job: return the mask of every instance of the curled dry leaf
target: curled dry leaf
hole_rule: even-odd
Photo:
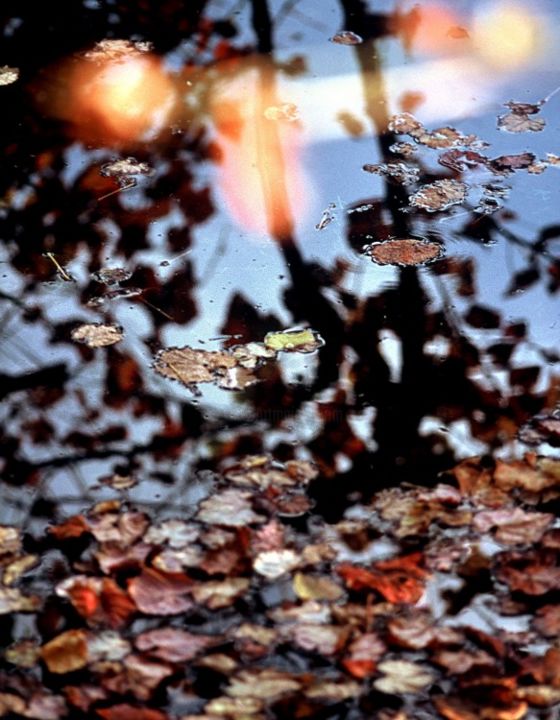
[[[404,238],[402,239],[390,239],[386,241],[369,245],[366,249],[366,253],[371,257],[372,261],[380,265],[412,266],[423,265],[438,259],[443,255],[444,250],[443,246],[439,243],[413,238]]]
[[[212,525],[222,525],[232,527],[242,527],[254,523],[261,523],[265,521],[265,517],[254,512],[251,505],[252,494],[248,491],[235,489],[228,489],[210,497],[202,502],[196,517],[199,521]]]
[[[5,65],[0,67],[0,86],[4,86],[12,84],[18,80],[20,72],[18,68]]]
[[[436,181],[432,183],[425,185],[418,191],[410,197],[409,204],[414,207],[418,207],[429,212],[443,211],[454,205],[462,203],[467,194],[467,186],[463,183],[456,180],[445,179]]]
[[[400,695],[404,693],[418,693],[430,686],[434,680],[433,674],[417,663],[401,660],[387,660],[379,664],[378,670],[383,673],[383,677],[376,679],[373,684],[376,689],[383,693],[390,694]]]
[[[90,347],[95,348],[109,346],[120,342],[123,338],[124,332],[121,326],[112,324],[95,323],[82,324],[71,332],[71,336],[74,341],[86,344]]]
[[[275,351],[307,353],[313,352],[324,345],[324,341],[318,333],[310,329],[303,330],[287,330],[280,332],[272,332],[267,334],[264,339],[264,343],[266,347]]]
[[[363,38],[359,35],[351,31],[340,31],[330,38],[329,37],[330,42],[337,44],[346,45],[355,45],[363,43]]]

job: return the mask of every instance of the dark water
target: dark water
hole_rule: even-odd
[[[554,3],[376,3],[305,0],[301,2],[62,2],[42,4],[4,0],[1,63],[19,70],[19,79],[2,87],[0,360],[2,364],[0,522],[30,528],[123,493],[137,506],[168,516],[188,507],[204,488],[204,470],[214,470],[223,458],[265,451],[280,459],[312,459],[324,478],[314,492],[318,511],[334,519],[353,498],[405,481],[433,484],[438,474],[466,456],[489,453],[518,458],[528,447],[517,434],[536,415],[554,412],[558,399],[558,296],[560,268],[556,161],[546,154],[559,152],[556,94],[539,107],[513,112],[517,133],[497,129],[497,117],[511,114],[504,102],[539,103],[554,92],[559,58],[551,39],[558,20]],[[216,382],[185,384],[182,370],[158,374],[154,366],[158,351],[172,346],[231,353],[234,345],[262,342],[268,333],[291,328],[315,330],[325,343],[311,353],[280,352],[253,371],[258,382],[240,390],[225,389]],[[435,244],[440,258],[424,266],[379,265],[362,252],[365,245],[409,237]],[[468,194],[461,202],[434,212],[408,202],[421,186],[445,179],[465,184]],[[450,126],[472,140],[441,134],[421,140],[386,129],[391,116],[411,111],[428,131]],[[94,349],[73,339],[72,332],[86,322],[118,325],[121,341]],[[366,173],[364,164],[406,163],[413,184],[396,183],[386,168]],[[331,41],[342,28],[361,37],[358,45]],[[133,479],[123,492],[110,487],[114,476]],[[406,158],[390,147],[405,141],[415,153]],[[123,268],[121,277],[95,275],[105,268]],[[133,157],[131,168],[110,165]]]

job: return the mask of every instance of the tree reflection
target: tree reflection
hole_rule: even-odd
[[[154,143],[130,142],[130,153],[154,169],[149,182],[113,195],[114,181],[99,174],[99,166],[115,157],[115,147],[92,147],[68,141],[65,127],[28,104],[24,85],[13,87],[0,134],[7,162],[2,169],[4,260],[9,266],[9,287],[0,295],[4,354],[3,482],[14,485],[40,484],[62,469],[89,494],[102,468],[171,484],[178,495],[193,470],[212,469],[225,456],[266,450],[283,460],[307,451],[319,465],[324,481],[315,488],[320,511],[337,516],[349,494],[406,481],[430,483],[456,460],[456,444],[437,428],[462,427],[490,453],[512,442],[522,423],[556,402],[555,380],[540,382],[544,365],[559,358],[537,347],[542,363],[512,363],[516,348],[530,344],[527,327],[507,320],[478,299],[473,261],[450,255],[425,269],[399,268],[397,284],[364,295],[351,290],[346,282],[351,270],[345,257],[328,267],[309,260],[297,237],[289,196],[291,157],[278,124],[265,118],[266,109],[281,104],[277,78],[287,67],[275,58],[273,17],[267,0],[251,0],[251,26],[255,46],[236,44],[235,18],[204,14],[207,3],[164,3],[155,22],[156,4],[147,2],[138,14],[117,2],[112,21],[106,7],[80,17],[76,34],[62,36],[55,17],[51,33],[39,33],[37,10],[5,3],[4,19],[21,19],[18,43],[7,38],[7,61],[21,67],[29,89],[48,88],[34,59],[22,54],[21,44],[39,47],[34,56],[50,67],[108,34],[152,40],[159,55],[181,50],[184,66],[173,75],[177,88],[189,82],[189,98],[178,125],[166,127]],[[187,400],[173,386],[155,377],[151,365],[155,352],[167,343],[171,331],[185,330],[201,316],[213,317],[209,298],[202,287],[203,271],[187,255],[199,241],[199,230],[217,214],[217,201],[206,167],[223,161],[219,135],[225,126],[228,133],[249,132],[269,233],[285,265],[288,282],[281,301],[293,324],[309,325],[325,339],[311,378],[295,384],[273,363],[262,370],[261,383],[237,396],[243,416],[206,406],[206,398]],[[397,34],[409,42],[418,18],[372,13],[362,0],[340,0],[343,27],[365,39],[354,47],[372,139],[382,162],[395,161],[383,72],[376,47],[380,38]],[[441,242],[433,217],[419,210],[407,214],[408,189],[385,180],[382,196],[361,199],[348,209],[347,245],[356,253],[369,241],[417,234]],[[465,241],[489,242],[498,236],[527,250],[527,265],[511,278],[511,293],[546,279],[550,293],[559,288],[558,261],[549,246],[558,235],[557,226],[542,229],[533,243],[518,237],[492,216],[469,212],[465,224],[455,233]],[[242,280],[228,298],[226,316],[215,318],[214,326],[230,336],[225,345],[259,340],[284,324],[272,311],[259,312],[244,294]],[[103,352],[70,343],[70,329],[95,313],[106,321],[117,320],[126,302],[131,339]],[[212,104],[211,95],[222,84],[250,72],[258,78],[251,116],[237,119]],[[139,296],[91,304],[105,292],[90,273],[117,262],[128,266],[132,276],[119,287],[141,289]],[[415,161],[422,181],[462,177],[462,170],[448,167],[435,170]],[[300,447],[294,447],[294,435],[312,406],[313,429],[304,429]],[[53,259],[77,276],[74,282],[57,279]],[[399,367],[384,349],[389,337],[400,351]],[[189,57],[181,40],[189,33],[198,50]]]

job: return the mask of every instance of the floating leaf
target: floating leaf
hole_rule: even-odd
[[[289,673],[271,669],[251,669],[242,671],[231,680],[225,692],[232,697],[244,697],[261,698],[267,701],[271,702],[287,694],[292,694],[299,691],[302,685],[301,681],[295,676]]]
[[[220,716],[250,718],[263,709],[265,702],[261,699],[249,697],[235,697],[235,698],[224,696],[215,698],[205,705],[205,711]]]
[[[340,31],[330,38],[328,39],[332,42],[336,44],[347,45],[355,45],[363,43],[363,38],[359,35],[351,31]]]
[[[534,154],[529,152],[517,154],[500,156],[489,161],[489,166],[492,171],[501,174],[506,174],[521,169],[526,169],[535,163],[536,158]]]
[[[147,175],[151,173],[152,169],[147,163],[138,161],[133,157],[129,157],[112,161],[103,165],[100,170],[100,174],[105,177],[110,177],[119,178],[123,176],[143,175]]]
[[[410,157],[417,153],[417,148],[414,144],[407,142],[398,142],[391,145],[389,149],[392,153],[399,154],[405,157]]]
[[[344,594],[343,589],[336,583],[327,576],[316,576],[305,574],[299,572],[294,575],[293,584],[294,593],[302,600],[322,600],[335,601],[341,598]]]
[[[398,163],[367,164],[363,166],[363,170],[369,173],[375,174],[386,177],[395,182],[406,186],[416,183],[419,179],[420,172],[418,168],[401,162]]]
[[[467,186],[463,183],[456,180],[450,180],[446,179],[437,181],[423,186],[420,190],[410,197],[409,202],[411,206],[418,207],[429,212],[443,211],[454,205],[462,203],[467,194]]]
[[[127,280],[132,276],[132,272],[126,269],[117,267],[111,268],[102,268],[92,274],[92,278],[98,282],[107,285],[113,285],[118,284]]]
[[[371,675],[375,672],[379,660],[384,656],[387,651],[387,646],[376,633],[369,632],[363,634],[351,643],[348,648],[349,653],[342,662],[345,669],[353,676],[357,678],[362,679]]]
[[[393,116],[388,125],[388,129],[393,132],[400,134],[409,134],[415,131],[421,131],[423,127],[422,123],[415,118],[412,114],[404,112]]]
[[[319,334],[314,331],[309,329],[299,331],[297,330],[288,330],[280,332],[272,332],[267,334],[264,339],[265,345],[269,348],[276,351],[308,353],[313,352],[324,345],[324,341]]]
[[[230,606],[240,597],[246,594],[250,586],[250,580],[246,578],[230,578],[226,580],[202,583],[194,586],[192,592],[193,596],[197,603],[201,603],[210,609],[217,609]]]
[[[171,379],[177,380],[188,386],[200,383],[216,382],[219,386],[228,389],[242,389],[258,381],[252,372],[241,366],[242,361],[238,360],[233,352],[210,351],[194,349],[187,346],[182,348],[172,348],[160,351],[156,357],[154,368],[159,374]]]
[[[20,72],[18,68],[5,65],[0,67],[0,86],[4,86],[12,84],[18,80]]]
[[[538,542],[542,537],[545,531],[554,521],[554,516],[548,513],[532,512],[527,512],[518,507],[513,508],[507,508],[490,511],[483,511],[476,514],[473,519],[473,527],[480,532],[486,532],[492,528],[496,528],[496,539],[500,542],[506,544],[530,544]]]
[[[379,243],[374,243],[366,247],[366,253],[371,257],[372,261],[380,265],[414,266],[428,263],[438,259],[443,255],[444,249],[440,243],[433,242],[426,240],[411,238],[405,238],[401,239],[392,239]]]
[[[0,615],[22,612],[24,613],[37,611],[41,607],[42,603],[41,599],[37,596],[33,595],[30,596],[22,594],[19,589],[13,588],[0,587]]]
[[[84,53],[84,58],[91,61],[100,62],[104,62],[108,61],[115,62],[125,61],[132,57],[144,54],[151,51],[153,47],[150,42],[142,41],[134,41],[119,39],[105,39],[96,43],[92,49]]]
[[[276,121],[284,121],[293,122],[299,119],[299,111],[296,105],[292,103],[284,103],[277,106],[269,106],[264,111],[264,117],[269,120]]]
[[[388,660],[379,664],[378,670],[384,674],[384,676],[374,681],[375,688],[381,692],[389,694],[400,695],[404,693],[418,693],[431,685],[434,680],[433,674],[419,664],[403,660]]]
[[[109,346],[120,342],[123,338],[124,332],[121,326],[111,324],[93,323],[91,324],[84,324],[74,329],[71,334],[73,340],[87,345],[94,348]]]
[[[161,615],[165,616],[177,614],[187,611],[193,606],[193,601],[184,596],[192,590],[192,581],[175,576],[167,576],[150,568],[145,568],[141,575],[129,581],[128,590],[131,597],[140,611],[149,615]]]
[[[512,112],[498,117],[497,127],[501,130],[512,133],[533,132],[539,132],[543,130],[546,124],[544,119],[540,118],[533,118],[528,115]]]
[[[199,512],[197,514],[197,520],[210,524],[223,525],[233,527],[240,527],[255,523],[261,523],[265,521],[265,517],[254,512],[251,505],[252,494],[247,491],[235,489],[228,489],[212,496],[201,503]]]

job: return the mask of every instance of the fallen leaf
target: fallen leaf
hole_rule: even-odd
[[[383,242],[370,244],[366,249],[366,253],[370,256],[373,261],[380,265],[414,266],[421,265],[431,262],[438,259],[443,255],[444,249],[440,243],[411,238],[405,238],[403,239],[390,239]]]
[[[48,668],[50,672],[62,674],[78,670],[86,666],[89,660],[88,649],[88,633],[84,630],[79,629],[77,630],[69,630],[60,634],[44,645],[41,650],[41,656]]]
[[[284,695],[298,692],[303,683],[293,674],[272,669],[247,669],[240,672],[230,680],[226,693],[232,697],[241,697],[260,698],[271,703]]]
[[[419,650],[425,648],[433,638],[435,633],[433,625],[433,621],[430,616],[421,612],[413,615],[391,618],[388,624],[388,631],[390,642],[404,648],[414,650]]]
[[[24,555],[14,559],[14,560],[5,565],[2,580],[5,586],[9,586],[14,584],[26,572],[39,564],[40,560],[39,555]]]
[[[177,614],[187,611],[193,606],[193,601],[184,596],[192,590],[192,582],[175,576],[166,576],[159,572],[150,568],[145,568],[139,576],[130,580],[128,586],[128,592],[140,611],[149,615],[161,615],[165,616]]]
[[[253,562],[253,566],[256,572],[269,579],[276,579],[296,568],[301,564],[301,558],[296,552],[290,549],[284,549],[280,550],[275,550],[265,551],[258,554]]]
[[[264,344],[269,348],[276,351],[287,352],[309,353],[315,351],[324,345],[324,341],[319,334],[310,329],[300,330],[288,330],[280,332],[272,332],[267,334],[264,339]]]
[[[20,72],[18,68],[5,65],[0,67],[0,86],[4,86],[12,84],[19,79]]]
[[[467,186],[463,183],[456,180],[448,180],[446,179],[427,184],[409,198],[409,204],[414,207],[418,207],[429,212],[443,211],[454,205],[462,203],[467,194]]]
[[[533,153],[526,152],[518,154],[500,156],[489,161],[489,166],[492,171],[501,174],[506,174],[521,169],[526,169],[535,163],[536,158]]]
[[[533,132],[539,132],[543,130],[546,124],[544,119],[540,118],[533,118],[525,114],[511,112],[498,117],[497,127],[501,130],[512,133]]]
[[[325,700],[338,703],[350,699],[356,698],[360,695],[361,689],[360,685],[356,682],[348,680],[342,680],[337,682],[330,680],[318,680],[305,690],[304,693],[307,698]]]
[[[462,650],[450,650],[444,649],[436,652],[433,656],[433,662],[447,669],[450,674],[456,675],[460,675],[468,672],[474,668],[478,669],[483,668],[491,668],[495,667],[496,663],[495,659],[485,651],[481,650],[472,651]]]
[[[165,627],[143,632],[133,640],[137,649],[159,659],[173,663],[189,661],[206,648],[215,640],[211,636],[194,634],[174,627]]]
[[[314,652],[326,656],[335,654],[342,646],[347,636],[347,630],[342,627],[333,625],[311,624],[294,624],[286,627],[283,633],[286,637],[290,638],[297,646],[309,652]]]
[[[98,709],[94,711],[104,720],[169,720],[169,716],[166,714],[157,710],[136,706],[126,703],[121,703],[108,708]]]
[[[539,633],[545,637],[554,638],[560,635],[560,605],[546,605],[536,610],[536,616],[533,620],[532,625]]]
[[[156,357],[154,368],[157,373],[165,377],[177,380],[186,385],[218,381],[226,377],[227,371],[235,367],[238,363],[233,356],[226,352],[210,351],[194,349],[187,346],[180,348],[171,348],[160,351]]]
[[[194,598],[196,602],[204,605],[212,610],[230,606],[239,598],[246,594],[250,586],[250,580],[245,578],[230,578],[223,581],[215,581],[200,583],[194,586],[192,592]]]
[[[293,585],[293,589],[297,596],[302,600],[320,600],[335,601],[341,598],[344,594],[343,589],[336,583],[327,576],[315,576],[298,572],[294,574]]]
[[[420,173],[419,168],[402,162],[396,163],[365,164],[362,169],[369,173],[386,177],[395,182],[406,186],[418,182]]]
[[[37,663],[41,655],[41,649],[37,642],[33,640],[28,639],[20,641],[9,646],[4,653],[4,658],[10,663],[19,667],[28,668],[34,667]]]
[[[213,699],[205,705],[205,711],[221,716],[233,717],[250,718],[263,709],[265,703],[262,699],[251,697],[230,697],[224,696]]]
[[[371,675],[375,672],[378,662],[384,655],[387,651],[387,646],[377,634],[370,632],[364,634],[357,638],[348,646],[348,653],[342,661],[343,667],[352,675],[357,678],[362,679]]]
[[[116,325],[97,323],[83,324],[76,328],[71,332],[71,336],[74,341],[86,344],[90,347],[94,348],[110,346],[119,342],[124,338],[124,332],[121,326]]]
[[[199,521],[212,525],[222,525],[230,527],[243,527],[255,523],[261,523],[265,521],[265,517],[254,512],[251,505],[252,494],[247,491],[235,489],[227,489],[210,497],[202,502],[196,517]]]
[[[98,282],[109,286],[118,284],[131,278],[132,272],[124,268],[116,267],[110,268],[102,268],[97,271],[92,273],[92,278]]]
[[[413,662],[402,660],[387,660],[379,663],[378,670],[383,673],[382,677],[375,680],[373,684],[375,688],[381,692],[388,694],[400,695],[404,693],[417,693],[428,687],[434,682],[434,678],[433,674],[419,664]]]
[[[329,37],[330,42],[337,44],[346,45],[355,45],[363,43],[363,38],[357,34],[351,31],[340,31],[330,38]]]
[[[527,512],[518,507],[488,511],[482,511],[476,514],[473,519],[473,527],[480,532],[484,533],[493,528],[497,528],[495,535],[497,541],[506,544],[532,544],[538,542],[542,537],[545,531],[554,522],[553,514],[534,512]]]
[[[84,53],[84,58],[93,61],[110,61],[114,62],[127,60],[127,59],[150,52],[153,48],[152,43],[145,41],[134,41],[119,39],[105,39],[95,43],[93,48]]]
[[[101,176],[119,178],[123,176],[144,175],[150,174],[152,171],[151,167],[146,163],[138,161],[133,157],[128,157],[124,159],[118,159],[103,165],[100,170]]]
[[[6,555],[16,555],[20,553],[22,548],[21,532],[18,528],[9,526],[0,526],[0,557]]]
[[[13,588],[0,587],[0,615],[20,612],[24,613],[37,611],[41,607],[42,603],[41,598],[35,595],[25,595],[21,593],[19,589]]]

